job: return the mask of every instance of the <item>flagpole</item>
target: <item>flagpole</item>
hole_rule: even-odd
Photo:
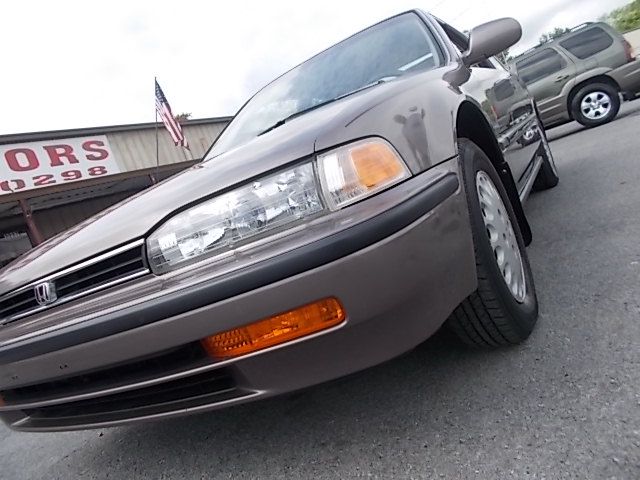
[[[153,183],[156,184],[159,171],[159,140],[158,117],[158,111],[156,106],[155,109],[155,132],[156,154],[156,173],[153,177]],[[155,90],[157,83],[157,77],[154,76],[154,96],[156,95]]]

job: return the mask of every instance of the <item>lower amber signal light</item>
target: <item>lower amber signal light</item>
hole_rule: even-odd
[[[343,307],[336,298],[328,298],[285,312],[281,313],[242,327],[230,330],[201,339],[201,343],[209,355],[216,358],[228,358],[246,354],[283,343],[333,327],[343,322],[346,316]]]

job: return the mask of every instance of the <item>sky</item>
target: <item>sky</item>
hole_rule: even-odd
[[[189,112],[195,118],[232,115],[261,86],[305,59],[355,32],[389,16],[411,8],[419,8],[432,12],[461,31],[498,17],[513,16],[523,24],[523,39],[512,51],[517,52],[535,45],[539,36],[557,26],[569,27],[595,19],[607,11],[626,4],[630,0],[412,0],[324,1],[314,2],[285,0],[257,1],[244,0],[218,1],[111,0],[107,2],[64,0],[22,0],[18,2],[3,2],[0,18],[0,44],[3,66],[0,72],[0,134],[147,122],[155,120],[153,80],[156,75],[175,113]]]

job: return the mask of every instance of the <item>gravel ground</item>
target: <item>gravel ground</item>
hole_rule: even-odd
[[[445,331],[405,356],[363,373],[293,395],[207,414],[151,424],[83,432],[48,434],[15,433],[0,425],[0,479],[32,479],[113,478],[117,479],[282,478],[429,478],[496,479],[517,478],[640,479],[640,219],[640,101],[626,105],[616,122],[590,131],[573,124],[550,131],[562,183],[555,189],[532,195],[526,208],[534,231],[534,243],[529,249],[541,306],[539,325],[529,341],[520,346],[491,352],[464,349]]]

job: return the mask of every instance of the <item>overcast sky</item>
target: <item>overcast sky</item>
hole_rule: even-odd
[[[0,45],[3,63],[0,75],[0,134],[154,121],[153,79],[156,74],[175,113],[192,112],[193,118],[232,115],[252,93],[265,83],[311,55],[355,32],[390,15],[415,7],[429,10],[460,29],[469,29],[475,25],[502,16],[513,16],[523,24],[524,36],[516,51],[533,46],[541,34],[557,26],[571,26],[597,18],[607,11],[625,4],[629,0],[536,0],[527,2],[515,0],[370,0],[366,1],[328,0],[313,2],[285,0],[259,1],[238,0],[166,2],[162,0],[114,0],[106,2],[57,0],[23,0],[3,2],[0,20]]]

